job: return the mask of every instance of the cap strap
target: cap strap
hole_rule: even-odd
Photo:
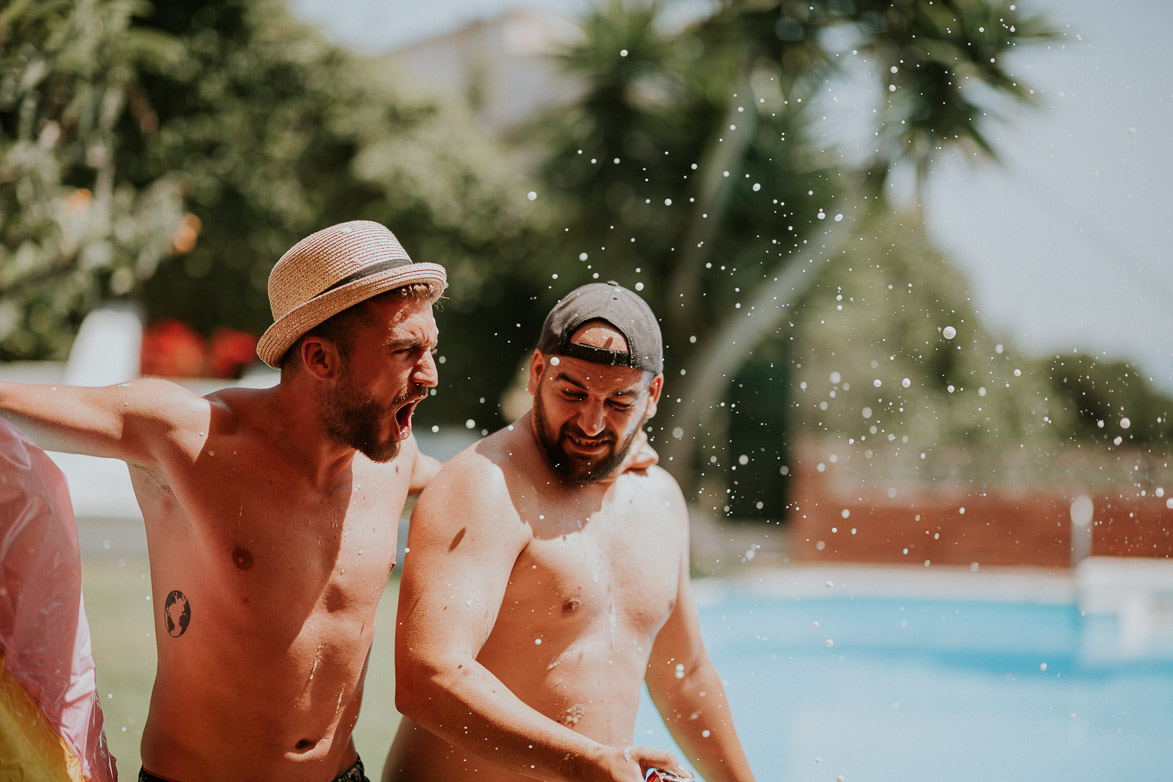
[[[629,351],[620,351],[596,347],[578,343],[569,343],[559,352],[565,356],[603,365],[632,367],[631,355]]]

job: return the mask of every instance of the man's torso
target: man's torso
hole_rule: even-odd
[[[675,606],[682,558],[686,556],[687,532],[679,491],[664,471],[621,475],[613,484],[568,490],[543,481],[543,473],[522,457],[500,461],[518,521],[529,528],[529,540],[515,562],[495,625],[477,659],[528,705],[562,724],[607,745],[630,745],[648,659],[655,637]],[[479,758],[466,756],[405,718],[383,779],[404,782],[471,779],[486,782],[522,779]],[[510,523],[470,518],[469,523]]]
[[[356,456],[350,470],[314,486],[272,434],[246,424],[231,405],[214,405],[209,431],[178,433],[192,442],[180,444],[157,473],[133,466],[130,472],[147,527],[159,665],[143,740],[143,764],[150,772],[188,782],[203,778],[328,780],[355,762],[349,739],[361,699],[361,678],[370,644],[375,609],[394,562],[397,524],[407,493],[414,447],[384,466]]]

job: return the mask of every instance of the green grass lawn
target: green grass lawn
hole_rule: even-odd
[[[97,677],[110,749],[117,759],[121,779],[134,779],[140,764],[140,745],[156,664],[148,570],[146,557],[117,557],[88,552],[83,557],[83,593],[90,629]],[[380,602],[361,715],[354,734],[357,747],[371,778],[378,777],[400,717],[394,706],[393,634],[398,584],[397,577],[389,583]]]

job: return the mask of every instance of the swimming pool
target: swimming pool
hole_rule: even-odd
[[[1118,615],[1083,614],[1065,590],[1037,590],[1036,600],[983,599],[980,592],[961,596],[930,587],[902,596],[846,590],[829,577],[821,594],[811,589],[788,590],[749,584],[699,584],[698,599],[706,644],[726,684],[738,730],[759,780],[859,780],[940,781],[1173,779],[1173,641],[1165,627],[1149,633],[1144,644],[1126,643]],[[640,743],[674,747],[645,693],[635,733]]]

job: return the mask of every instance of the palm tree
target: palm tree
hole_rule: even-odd
[[[1040,18],[1026,18],[999,0],[926,0],[774,2],[724,0],[708,15],[667,31],[661,3],[609,0],[585,18],[583,42],[564,56],[565,66],[588,84],[570,111],[560,110],[556,132],[560,142],[547,167],[548,177],[577,209],[565,233],[570,253],[582,258],[579,277],[598,276],[637,285],[662,317],[670,369],[657,446],[688,490],[695,488],[694,461],[712,412],[720,407],[731,382],[812,281],[819,266],[838,255],[873,214],[890,209],[886,184],[896,168],[911,164],[921,185],[939,157],[957,149],[996,159],[984,127],[1007,101],[1030,104],[1032,92],[1006,69],[1005,57],[1017,46],[1054,35]],[[824,139],[821,103],[832,84],[859,84],[863,73],[880,84],[881,96],[874,114],[859,118],[875,132],[873,153],[856,162]]]

